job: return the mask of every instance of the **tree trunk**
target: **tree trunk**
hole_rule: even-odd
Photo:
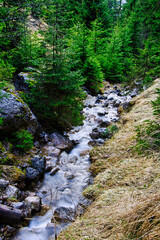
[[[20,222],[21,216],[22,211],[21,210],[12,208],[5,205],[0,204],[0,224],[15,224]]]

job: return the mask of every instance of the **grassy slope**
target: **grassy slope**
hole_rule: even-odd
[[[145,91],[139,96],[135,98],[135,104],[130,112],[122,115],[119,132],[111,139],[101,146],[93,149],[91,153],[91,158],[92,162],[91,171],[97,174],[93,186],[89,186],[83,193],[87,196],[96,199],[83,216],[78,218],[72,225],[57,238],[65,240],[70,239],[74,240],[85,239],[95,240],[104,239],[122,239],[160,239],[160,158],[157,152],[150,151],[147,157],[145,154],[139,155],[130,148],[135,145],[135,126],[147,119],[153,119],[151,101],[156,98],[155,91],[156,88],[160,88],[160,79],[157,79],[151,87]]]

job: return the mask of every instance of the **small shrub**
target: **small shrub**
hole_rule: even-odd
[[[152,101],[153,111],[154,109],[154,115],[158,115],[156,116],[160,117],[160,89],[157,89],[156,94],[157,92],[158,96],[156,100],[154,101]]]
[[[23,151],[21,152],[25,152],[29,150],[33,147],[33,137],[27,130],[21,129],[22,130],[18,131],[14,134],[16,138],[17,141],[18,139],[18,144],[16,144],[16,147],[20,149],[21,150]]]
[[[153,114],[157,116],[158,116],[156,120],[156,121],[147,120],[143,122],[147,124],[145,124],[137,126],[135,132],[136,130],[137,135],[136,136],[136,146],[134,147],[136,151],[140,154],[144,152],[144,151],[148,151],[152,150],[159,151],[160,149],[160,124],[159,120],[160,114],[160,89],[157,89],[156,93],[159,95],[155,101],[152,101],[153,110]]]
[[[113,125],[111,126],[110,127],[111,134],[112,132],[113,134],[117,132],[118,131],[118,127],[116,125]]]
[[[137,126],[135,132],[136,130],[137,135],[136,136],[136,142],[137,142],[135,147],[134,147],[136,151],[140,154],[144,152],[145,151],[150,151],[151,149],[154,150],[159,151],[160,147],[160,125],[156,121],[152,121],[148,120],[144,122],[147,123],[142,125]]]
[[[118,127],[115,125],[113,125],[105,129],[105,133],[106,137],[110,137],[114,135],[118,130]]]
[[[3,123],[3,119],[4,118],[0,117],[0,125],[4,124]]]

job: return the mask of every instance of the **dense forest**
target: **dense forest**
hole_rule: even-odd
[[[106,80],[112,83],[117,83],[131,84],[135,81],[140,81],[144,84],[150,83],[159,73],[160,59],[160,43],[159,20],[160,16],[159,7],[159,0],[127,0],[125,3],[120,0],[80,0],[76,1],[68,0],[0,0],[0,89],[4,88],[7,84],[12,83],[19,72],[28,72],[31,76],[30,87],[30,91],[25,93],[20,92],[21,97],[27,102],[41,123],[46,121],[55,125],[63,127],[80,124],[82,121],[82,116],[81,111],[83,107],[84,92],[85,86],[94,94],[99,92],[104,80]],[[39,22],[42,27],[35,28],[30,22],[34,20]]]

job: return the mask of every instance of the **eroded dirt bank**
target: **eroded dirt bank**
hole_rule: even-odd
[[[58,239],[76,239],[74,240],[83,239],[93,240],[106,239],[160,239],[160,160],[159,152],[152,150],[147,153],[149,154],[143,153],[139,156],[132,147],[136,145],[135,134],[135,127],[140,124],[149,119],[154,121],[153,110],[151,104],[152,100],[156,99],[155,89],[160,87],[160,79],[156,79],[153,85],[133,100],[134,104],[130,112],[126,113],[122,113],[122,118],[119,124],[120,130],[109,140],[99,147],[93,148],[90,154],[92,162],[91,170],[96,176],[93,185],[88,187],[84,192],[84,195],[95,200],[83,216],[78,218],[71,226],[59,235]]]

